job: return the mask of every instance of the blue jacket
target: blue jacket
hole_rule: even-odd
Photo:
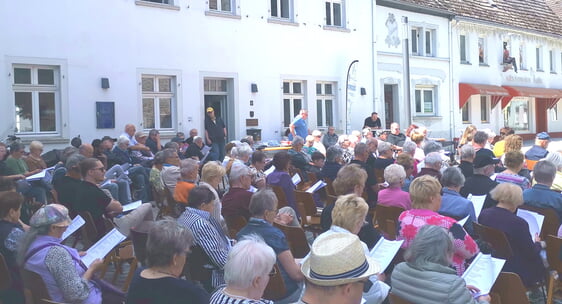
[[[448,215],[456,217],[465,218],[466,216],[470,216],[464,227],[469,234],[473,236],[473,227],[472,223],[477,221],[475,214],[474,206],[471,201],[463,197],[457,192],[445,187],[444,186],[441,206],[438,212],[441,214]]]
[[[560,219],[562,219],[562,196],[560,193],[550,189],[548,186],[541,184],[535,184],[531,189],[527,189],[523,191],[524,204],[531,206],[542,208],[550,208],[554,209],[557,213]]]

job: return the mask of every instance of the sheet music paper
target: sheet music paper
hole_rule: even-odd
[[[201,150],[201,152],[204,156],[203,157],[199,162],[200,164],[201,162],[201,164],[205,162],[206,158],[208,157],[210,153],[209,154],[210,150],[210,147],[209,147],[205,145]]]
[[[137,200],[139,201],[132,202],[123,206],[123,213],[133,210],[141,206],[142,202],[141,200]]]
[[[37,180],[44,178],[46,174],[48,169],[45,169],[40,172],[27,177],[26,176],[26,180],[30,181]]]
[[[470,216],[471,215],[467,215],[466,217],[456,222],[460,225],[463,226],[465,225],[467,221]]]
[[[298,173],[294,175],[293,174],[292,181],[295,186],[297,185],[301,182],[301,178],[299,174]]]
[[[101,239],[88,249],[86,255],[82,257],[82,261],[88,268],[94,260],[98,259],[102,259],[117,245],[121,242],[127,238],[114,228]]]
[[[518,209],[517,212],[517,216],[524,219],[528,224],[529,228],[529,232],[531,236],[531,239],[534,241],[536,233],[540,235],[542,227],[544,220],[544,216],[535,212],[527,210],[522,209]]]
[[[63,241],[71,235],[76,231],[82,226],[85,224],[85,220],[79,215],[77,215],[72,221],[65,231],[62,235],[61,237],[61,241]]]
[[[313,193],[318,190],[327,185],[328,184],[321,180],[318,180],[316,183],[306,190],[306,192],[311,193]]]
[[[396,255],[402,244],[405,240],[401,240],[393,241],[387,240],[382,236],[370,252],[370,256],[374,259],[380,264],[381,268],[381,272],[384,272],[385,270],[390,264]]]
[[[99,187],[101,188],[111,183],[111,181],[112,180],[109,179],[105,180],[102,184],[101,183]]]
[[[246,190],[253,193],[254,193],[258,191],[259,190],[255,187],[251,185],[250,184],[250,189]]]
[[[270,174],[276,169],[275,166],[272,165],[268,170],[264,171],[264,174],[267,176]]]
[[[475,215],[477,219],[483,208],[484,203],[486,198],[486,195],[478,195],[480,196],[469,194],[467,198],[469,200],[473,203],[475,211]]]
[[[488,294],[500,273],[505,263],[503,259],[494,258],[490,255],[479,253],[465,272],[463,273],[462,277],[465,281],[467,285],[472,285],[480,289],[480,293],[474,296]]]

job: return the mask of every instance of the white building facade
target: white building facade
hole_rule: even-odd
[[[366,0],[332,0],[328,1],[282,0],[273,1],[229,0],[189,1],[185,0],[51,1],[32,0],[28,1],[1,1],[0,6],[0,25],[7,30],[0,32],[0,96],[5,110],[0,113],[0,139],[14,133],[25,140],[38,139],[50,146],[64,146],[78,133],[87,142],[105,135],[116,136],[122,133],[125,124],[132,123],[140,130],[159,129],[164,137],[172,137],[178,131],[186,132],[195,127],[202,135],[205,108],[211,105],[226,122],[230,140],[244,137],[249,129],[261,129],[261,140],[280,140],[282,133],[301,108],[309,110],[309,129],[325,129],[332,124],[340,131],[346,129],[346,89],[347,69],[352,61],[357,60],[357,91],[350,106],[351,129],[361,128],[363,120],[373,109],[373,25],[371,21],[375,12],[375,2]]]

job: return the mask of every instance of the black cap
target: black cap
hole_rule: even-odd
[[[102,142],[106,140],[111,140],[115,142],[116,141],[118,140],[116,138],[112,138],[109,136],[104,136],[101,140]]]
[[[476,156],[473,162],[474,168],[482,168],[488,165],[494,164],[498,164],[500,161],[501,160],[497,158],[493,158],[487,155],[479,155],[477,156]]]

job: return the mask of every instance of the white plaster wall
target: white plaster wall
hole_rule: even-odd
[[[373,111],[372,63],[371,2],[366,0],[346,1],[346,32],[323,30],[325,9],[324,2],[295,0],[295,26],[268,23],[269,1],[241,0],[237,3],[240,19],[206,16],[207,5],[205,1],[175,0],[180,11],[136,5],[133,0],[89,1],[0,1],[0,26],[6,30],[0,32],[0,75],[9,75],[14,57],[35,58],[42,60],[59,59],[67,63],[63,73],[67,82],[62,120],[62,139],[54,142],[61,143],[78,134],[88,141],[106,135],[119,135],[126,123],[135,123],[138,130],[142,122],[141,93],[137,71],[151,70],[177,73],[177,131],[187,131],[192,128],[203,129],[203,78],[217,76],[234,78],[235,130],[228,130],[236,139],[246,134],[245,120],[252,109],[259,121],[263,139],[278,139],[282,124],[282,79],[306,80],[306,106],[310,111],[309,128],[314,129],[316,121],[315,81],[337,81],[337,107],[335,115],[338,130],[344,129],[345,87],[347,67],[355,59],[360,61],[357,78],[359,87],[366,87],[367,96],[358,96],[352,108],[352,129],[360,128],[366,112]],[[1,77],[0,98],[8,107],[0,115],[0,133],[2,137],[11,132],[13,117],[13,100],[10,78]],[[95,128],[95,101],[116,101],[116,128],[99,130]],[[100,77],[109,77],[111,89],[100,89]],[[258,84],[259,93],[250,93],[250,83]],[[254,100],[254,106],[249,106],[249,100]]]

